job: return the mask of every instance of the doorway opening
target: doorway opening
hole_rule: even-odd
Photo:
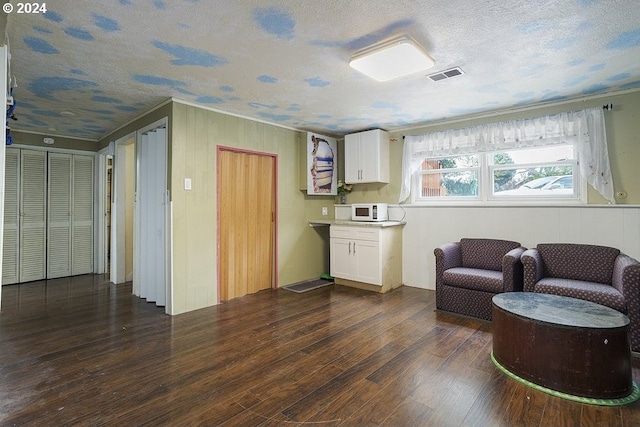
[[[119,284],[132,281],[132,294],[165,308],[165,313],[172,314],[170,270],[170,244],[169,237],[170,217],[167,166],[168,150],[167,119],[165,118],[117,140],[114,144],[114,154],[112,172],[111,221],[104,221],[110,225],[110,243],[105,238],[104,247],[108,245],[110,281]]]

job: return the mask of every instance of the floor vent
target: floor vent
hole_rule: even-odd
[[[464,74],[463,70],[458,67],[456,67],[451,69],[432,74],[427,76],[427,77],[433,81],[438,81],[450,78]]]

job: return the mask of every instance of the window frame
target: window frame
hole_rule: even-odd
[[[439,172],[425,171],[420,168],[412,175],[412,190],[411,203],[419,205],[440,205],[444,204],[463,205],[501,205],[565,205],[586,204],[586,180],[581,176],[575,144],[565,143],[557,146],[571,146],[573,151],[573,158],[560,162],[551,162],[547,161],[512,164],[494,164],[490,157],[499,152],[506,152],[515,150],[504,150],[488,152],[480,152],[461,155],[479,155],[479,167],[461,169],[463,170],[478,169],[478,196],[439,196],[423,197],[421,188],[422,176],[426,174],[434,174]],[[574,180],[573,193],[569,195],[532,196],[526,195],[494,195],[494,171],[504,169],[526,169],[540,167],[550,167],[552,166],[571,166]],[[449,158],[455,156],[426,157],[426,160]],[[522,149],[544,148],[549,146],[541,146],[539,147],[527,147]],[[449,171],[459,169],[445,169]]]

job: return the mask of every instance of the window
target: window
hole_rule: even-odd
[[[526,199],[578,199],[579,175],[573,145],[561,145],[533,149],[514,150],[495,153],[488,168],[490,173],[492,192],[489,196],[499,199],[519,198]]]
[[[459,156],[436,159],[425,159],[422,165],[420,181],[420,190],[421,198],[463,198],[476,197],[479,195],[480,155],[468,155],[466,156]]]
[[[580,200],[580,176],[573,144],[551,146],[477,154],[425,159],[416,175],[417,188],[415,202],[441,200],[500,201],[532,201],[536,200],[557,201]]]
[[[474,201],[545,200],[584,201],[583,183],[587,183],[609,201],[615,203],[612,178],[608,155],[603,109],[595,107],[587,109],[544,116],[477,125],[464,128],[436,131],[418,135],[405,135],[404,140],[399,204],[405,202],[411,196],[414,201],[451,200],[457,199]]]

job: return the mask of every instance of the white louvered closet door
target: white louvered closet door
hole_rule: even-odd
[[[3,253],[2,285],[18,283],[19,277],[19,236],[18,232],[19,228],[19,193],[20,149],[7,149],[5,160],[5,189],[4,212]]]
[[[21,150],[20,171],[20,210],[19,233],[20,237],[19,258],[19,282],[25,282],[44,279],[46,271],[46,160],[46,152],[26,150]]]
[[[71,276],[71,208],[72,188],[71,184],[72,170],[72,156],[68,154],[50,153],[48,163],[48,243],[47,279]]]
[[[73,155],[73,177],[72,230],[72,275],[87,274],[93,272],[93,188],[94,166],[94,157],[90,156]]]

